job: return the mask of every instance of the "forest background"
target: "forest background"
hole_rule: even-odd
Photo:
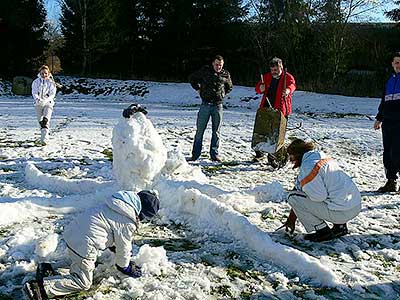
[[[268,60],[275,56],[282,58],[289,72],[296,77],[299,90],[358,96],[379,97],[391,70],[390,64],[393,52],[400,50],[400,1],[391,1],[392,5],[384,14],[394,22],[382,23],[373,21],[373,10],[389,1],[367,0],[141,0],[55,0],[60,9],[60,17],[57,22],[49,21],[44,0],[14,0],[0,2],[0,80],[10,80],[17,75],[35,77],[39,66],[44,63],[50,66],[54,74],[103,78],[151,80],[156,81],[186,82],[189,74],[203,65],[208,64],[216,53],[225,57],[225,67],[230,71],[235,85],[253,86],[263,72],[268,71]]]

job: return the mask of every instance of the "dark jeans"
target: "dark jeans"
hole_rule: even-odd
[[[223,108],[222,104],[216,105],[212,105],[203,102],[200,107],[197,117],[197,121],[196,123],[197,127],[192,151],[192,158],[196,159],[200,157],[202,149],[203,136],[209,120],[211,116],[212,128],[212,135],[210,147],[210,155],[213,160],[218,154],[219,143],[220,135],[220,129],[222,122],[223,112]]]
[[[384,150],[383,155],[383,162],[385,169],[387,179],[395,180],[398,178],[397,173],[400,172],[400,121],[390,120],[384,120],[382,124],[383,146]]]

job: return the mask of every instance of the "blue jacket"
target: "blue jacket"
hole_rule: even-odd
[[[396,121],[400,121],[400,73],[392,74],[392,75],[386,83],[383,97],[379,106],[378,111],[376,118],[378,121],[391,120]]]

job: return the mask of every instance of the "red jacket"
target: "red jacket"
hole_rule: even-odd
[[[283,71],[278,84],[276,93],[276,97],[275,101],[270,100],[274,103],[274,108],[280,110],[283,114],[285,116],[289,115],[292,111],[292,94],[296,89],[296,85],[294,77],[290,73],[286,72],[286,88],[290,88],[290,94],[286,98],[286,106],[284,102],[284,97],[282,93],[283,87],[284,77],[285,71]],[[256,85],[255,90],[257,94],[263,93],[262,102],[261,100],[260,108],[264,107],[265,102],[267,93],[272,80],[272,76],[270,72],[263,75],[263,80],[265,84],[265,89],[264,93],[260,91],[260,85],[263,83],[260,80]]]

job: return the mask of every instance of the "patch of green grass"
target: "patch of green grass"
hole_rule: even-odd
[[[383,267],[386,268],[390,267],[394,267],[394,262],[386,259],[383,255],[371,255],[372,258],[381,262]]]
[[[5,227],[1,227],[0,230],[0,237],[2,238],[8,236],[10,236],[11,228],[11,226],[3,226]]]
[[[240,295],[240,298],[244,300],[250,300],[250,298],[252,295],[252,293],[244,291],[242,291]]]
[[[221,285],[219,286],[213,287],[211,290],[211,294],[215,294],[220,295],[224,297],[227,297],[232,298],[233,296],[228,285]]]
[[[203,167],[204,171],[209,173],[213,174],[223,169],[225,167],[222,165],[215,165],[213,166],[205,166]]]
[[[230,265],[227,270],[227,275],[232,278],[239,278],[243,280],[246,280],[248,276],[246,276],[246,271],[236,266]]]
[[[154,247],[158,247],[163,246],[165,250],[170,251],[188,251],[198,249],[200,248],[200,246],[186,239],[151,239],[147,241],[150,245]]]
[[[0,300],[12,300],[14,299],[9,296],[4,294],[0,294]]]
[[[106,156],[108,160],[112,161],[113,159],[113,154],[112,149],[104,149],[101,153],[105,155]]]
[[[333,258],[337,258],[335,259],[339,258],[339,254],[338,253],[332,252],[333,253],[328,253],[328,256]]]

